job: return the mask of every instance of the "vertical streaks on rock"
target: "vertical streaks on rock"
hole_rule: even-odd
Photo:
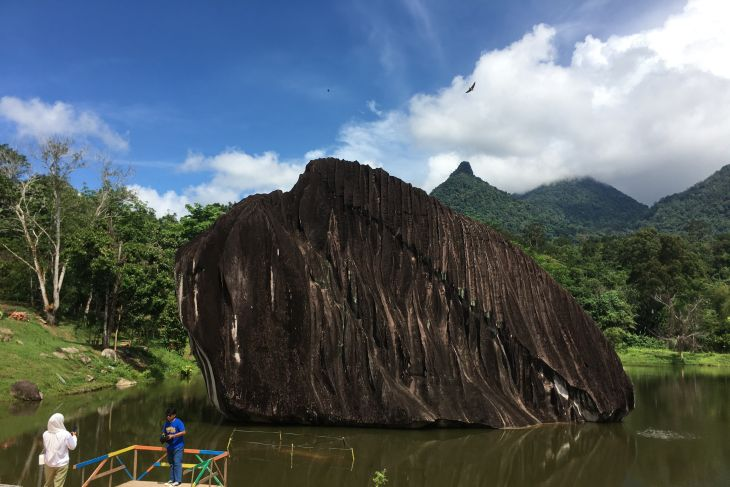
[[[249,420],[322,424],[410,426],[464,424],[509,427],[560,421],[604,421],[621,419],[633,406],[633,389],[612,349],[576,301],[529,258],[492,229],[457,214],[424,193],[378,169],[333,159],[312,160],[291,191],[252,196],[237,204],[210,229],[178,252],[176,268],[181,315],[216,407],[231,417]]]

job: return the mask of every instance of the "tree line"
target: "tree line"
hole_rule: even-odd
[[[103,159],[97,161],[100,182],[96,188],[74,188],[70,181],[71,175],[89,162],[90,157],[69,139],[52,138],[39,145],[33,160],[6,144],[0,145],[0,299],[27,304],[39,310],[49,325],[56,325],[65,318],[80,323],[98,336],[102,346],[107,347],[122,329],[123,336],[146,343],[158,339],[174,349],[181,349],[188,338],[178,318],[173,271],[176,250],[215,221],[230,205],[188,205],[189,214],[179,218],[169,215],[158,218],[151,209],[124,185],[125,174]]]
[[[539,224],[531,224],[521,235],[512,237],[555,279],[568,289],[615,345],[665,346],[681,351],[705,351],[730,352],[730,234],[709,235],[661,233],[650,226],[625,235],[592,236],[574,240],[547,237]]]
[[[99,165],[99,186],[74,189],[69,177],[87,162],[89,157],[69,140],[54,138],[40,145],[33,161],[9,146],[0,144],[0,299],[28,304],[42,312],[47,323],[53,325],[70,318],[95,333],[105,348],[121,331],[125,337],[147,343],[157,339],[178,350],[184,346],[187,336],[178,318],[173,271],[176,250],[212,224],[230,205],[188,205],[189,215],[156,217],[153,211],[124,185],[124,174],[102,159]],[[624,235],[550,238],[540,224],[532,223],[520,235],[508,235],[561,284],[571,292],[615,345],[669,346],[679,350],[708,350],[730,353],[730,234],[712,235],[706,233],[666,234],[649,227]]]

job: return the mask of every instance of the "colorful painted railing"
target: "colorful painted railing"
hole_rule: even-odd
[[[80,470],[93,465],[97,465],[90,477],[83,482],[82,487],[86,487],[94,480],[109,476],[120,471],[124,471],[130,480],[143,480],[155,467],[169,467],[168,463],[163,461],[167,456],[166,448],[158,446],[133,445],[74,465],[73,469]],[[183,476],[190,475],[190,482],[192,487],[205,485],[227,487],[228,451],[189,449],[185,448],[183,454],[194,455],[198,463],[183,463]],[[165,452],[138,476],[138,455],[139,451]],[[133,459],[131,472],[121,457],[133,451]],[[103,467],[108,464],[109,468],[103,471]],[[222,469],[219,462],[223,463]],[[118,465],[114,466],[115,460]]]

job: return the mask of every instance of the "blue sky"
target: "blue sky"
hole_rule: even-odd
[[[181,212],[184,203],[237,200],[250,193],[290,188],[309,157],[335,155],[377,165],[427,191],[444,179],[462,158],[472,161],[476,174],[506,190],[518,192],[565,177],[592,175],[647,203],[693,184],[729,162],[730,110],[730,70],[725,59],[730,45],[720,26],[730,23],[724,0],[652,0],[460,1],[424,0],[260,1],[164,1],[86,2],[68,1],[1,1],[0,59],[0,140],[26,151],[45,136],[66,135],[134,170],[128,181],[156,210]],[[75,177],[94,185],[94,173],[88,169]],[[467,97],[462,88],[476,80],[478,88]]]

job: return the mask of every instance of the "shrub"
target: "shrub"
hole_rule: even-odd
[[[192,375],[192,373],[194,369],[192,365],[186,365],[180,368],[180,378],[183,379],[190,379]]]
[[[615,350],[619,350],[624,349],[627,347],[626,343],[628,339],[629,332],[620,327],[611,327],[604,330],[604,335],[608,341],[613,347]]]
[[[632,333],[619,327],[612,327],[604,330],[604,335],[609,342],[613,346],[615,350],[621,350],[630,347],[642,348],[659,349],[666,348],[666,344],[662,340],[652,337]]]
[[[703,349],[709,350],[720,353],[730,353],[730,333],[726,333],[721,335],[711,335],[706,337],[702,339],[701,343]]]
[[[387,469],[384,468],[382,471],[375,471],[373,475],[372,479],[371,479],[375,487],[381,487],[385,485],[388,481],[386,473]]]

